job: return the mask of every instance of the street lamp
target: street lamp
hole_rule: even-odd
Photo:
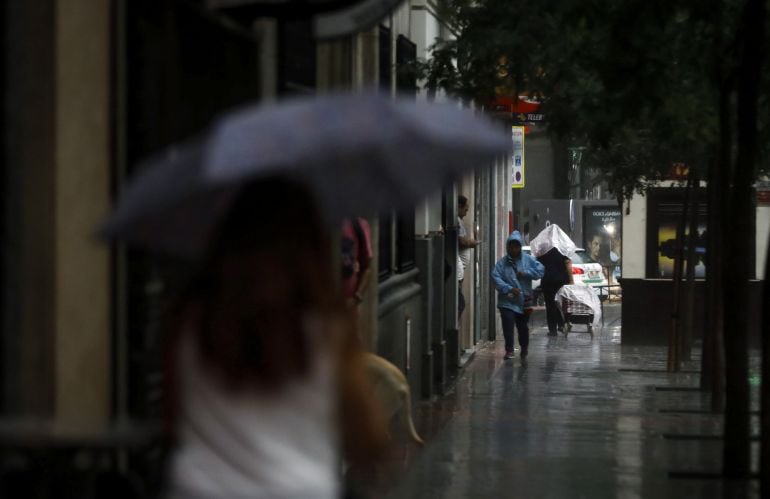
[[[583,153],[586,148],[581,146],[579,147],[568,147],[569,159],[569,165],[568,178],[570,186],[570,191],[569,195],[570,199],[581,199],[581,168]]]

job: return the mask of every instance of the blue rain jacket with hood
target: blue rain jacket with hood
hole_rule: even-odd
[[[511,310],[517,313],[524,313],[524,295],[533,296],[532,280],[542,278],[544,273],[544,267],[538,260],[522,251],[518,258],[514,259],[508,254],[497,262],[492,270],[491,277],[498,292],[498,308],[503,308]],[[523,245],[523,239],[519,231],[513,231],[506,242],[506,251],[511,241],[517,241]],[[507,296],[514,287],[522,292],[516,297]],[[524,273],[524,277],[517,276],[518,271]]]

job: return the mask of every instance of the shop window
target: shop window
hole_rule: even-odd
[[[191,2],[157,2],[153,0],[125,1],[125,15],[117,21],[125,24],[126,78],[118,82],[117,92],[123,92],[127,111],[122,118],[126,134],[115,137],[117,143],[123,142],[125,153],[116,163],[126,164],[129,174],[138,161],[166,145],[190,136],[207,126],[215,116],[239,104],[257,99],[260,86],[257,42],[247,30],[239,30]],[[168,295],[189,269],[178,268],[140,251],[129,251],[115,266],[126,270],[116,275],[114,295],[116,314],[116,333],[125,337],[113,341],[113,345],[126,344],[125,351],[115,351],[116,365],[123,364],[126,377],[115,375],[115,391],[128,406],[119,408],[135,418],[157,418],[161,415],[162,359],[161,346]],[[115,184],[116,192],[123,186]]]
[[[396,84],[398,93],[403,97],[417,98],[417,75],[415,65],[416,62],[417,48],[415,44],[403,35],[399,35],[396,41]]]
[[[416,45],[403,35],[399,35],[396,41],[396,84],[398,93],[402,97],[416,98],[417,90],[417,81],[414,66],[416,59]],[[415,215],[414,210],[408,210],[398,215],[396,223],[396,233],[397,237],[396,246],[396,268],[399,273],[411,270],[415,265]]]
[[[313,38],[311,21],[307,20],[296,20],[279,23],[279,90],[284,94],[311,94],[315,92],[317,67],[316,48],[316,43]]]
[[[415,217],[414,210],[408,210],[395,216],[389,214],[380,216],[379,221],[380,226],[379,235],[379,280],[383,281],[395,273],[403,273],[415,268]],[[408,96],[416,96],[417,86],[413,63],[416,59],[416,45],[400,34],[396,41],[396,86],[399,93]],[[380,25],[379,43],[380,53],[379,69],[380,73],[380,86],[383,91],[389,91],[394,77],[391,59],[391,29]]]
[[[397,217],[396,226],[397,241],[396,254],[396,268],[399,273],[407,272],[415,267],[415,220],[414,211],[406,214],[402,214]]]
[[[389,92],[391,87],[392,75],[391,54],[392,56],[391,43],[391,32],[390,28],[383,26],[379,26],[379,83],[380,87],[383,92]]]

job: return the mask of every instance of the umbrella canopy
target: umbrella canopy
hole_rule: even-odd
[[[551,224],[538,234],[535,238],[530,241],[530,249],[535,258],[543,255],[555,247],[563,256],[571,257],[575,252],[576,246],[569,236],[556,224]]]
[[[298,99],[265,106],[248,107],[226,115],[201,136],[186,143],[173,146],[143,164],[121,197],[117,207],[100,232],[104,236],[147,249],[196,258],[207,246],[213,231],[241,186],[251,181],[277,175],[301,181],[312,190],[328,222],[335,223],[344,217],[367,212],[409,208],[469,170],[486,166],[497,155],[507,151],[511,143],[503,129],[458,107],[396,100],[374,94],[349,94]]]

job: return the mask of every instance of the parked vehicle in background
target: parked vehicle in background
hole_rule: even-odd
[[[608,296],[608,281],[601,264],[591,259],[585,249],[581,248],[577,248],[575,254],[571,257],[572,265],[573,280],[575,284],[584,284],[592,286],[594,290],[602,299]],[[533,280],[532,285],[535,295],[537,304],[541,304],[542,300],[542,294],[540,286],[540,280]],[[531,255],[531,250],[529,246],[523,246],[522,251]]]
[[[592,259],[584,249],[578,248],[571,259],[573,263],[573,279],[575,284],[587,284],[593,287],[599,296],[603,298],[608,295],[608,281],[601,264]]]

